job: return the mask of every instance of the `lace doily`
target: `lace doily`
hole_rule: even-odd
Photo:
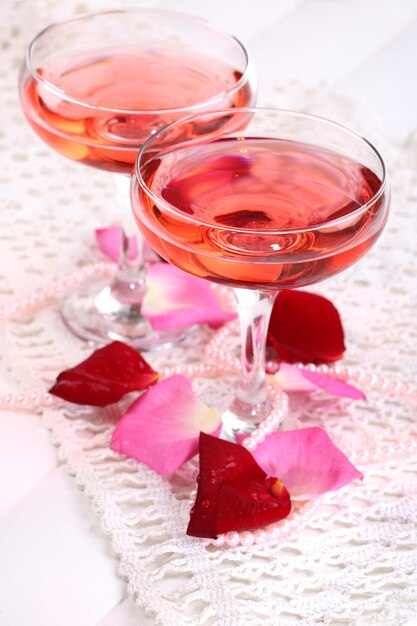
[[[197,466],[193,460],[167,481],[147,468],[112,452],[108,446],[117,415],[114,409],[99,413],[85,408],[46,409],[40,418],[51,431],[61,459],[91,502],[120,562],[119,570],[136,602],[162,626],[238,626],[286,626],[292,624],[340,626],[344,624],[401,626],[417,614],[417,458],[401,458],[401,444],[417,436],[416,405],[406,399],[370,392],[366,403],[336,401],[316,392],[309,400],[291,399],[291,413],[284,428],[320,424],[347,454],[378,445],[398,448],[397,460],[359,465],[366,479],[330,496],[306,519],[301,533],[249,548],[219,549],[186,536],[189,494],[194,485]],[[45,2],[1,3],[5,39],[0,77],[0,95],[3,118],[9,120],[0,133],[0,148],[5,157],[0,179],[3,202],[0,236],[3,263],[0,273],[0,293],[5,302],[30,295],[34,290],[86,263],[100,259],[93,243],[93,229],[116,221],[117,209],[111,176],[63,160],[39,140],[27,126],[20,111],[16,90],[17,70],[30,34],[52,18]],[[347,333],[346,364],[411,382],[417,379],[416,340],[416,253],[417,179],[407,167],[411,158],[405,149],[395,149],[383,141],[365,113],[350,102],[332,96],[323,87],[279,86],[262,99],[264,104],[308,110],[342,121],[374,141],[388,161],[393,187],[392,213],[386,230],[375,248],[356,267],[314,289],[333,300],[341,313]],[[90,349],[70,335],[60,319],[56,304],[14,320],[0,328],[0,368],[12,394],[22,389],[45,390],[59,372],[86,357]],[[177,348],[150,356],[155,368],[200,361],[212,331],[204,329]],[[221,399],[232,393],[233,379],[205,383],[202,379],[195,384],[206,400]]]

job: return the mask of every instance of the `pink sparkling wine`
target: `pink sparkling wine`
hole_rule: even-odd
[[[337,153],[304,143],[264,138],[246,138],[242,137],[221,139],[208,144],[179,149],[150,161],[142,172],[145,183],[160,200],[152,199],[142,191],[139,198],[134,198],[134,207],[138,224],[148,241],[160,255],[186,271],[201,277],[236,286],[269,289],[300,286],[314,283],[341,271],[355,262],[366,252],[382,230],[386,219],[388,198],[383,194],[366,209],[365,204],[374,198],[381,186],[381,181],[370,169]]]
[[[155,130],[193,111],[192,107],[222,96],[221,107],[240,107],[249,104],[253,95],[248,83],[240,84],[241,73],[216,58],[196,52],[179,52],[174,49],[147,49],[131,46],[87,54],[55,57],[37,69],[38,74],[54,88],[50,88],[30,75],[22,92],[22,106],[27,119],[43,140],[60,153],[74,160],[106,170],[130,173],[138,151],[143,143]],[[168,111],[185,107],[190,109],[182,112]]]

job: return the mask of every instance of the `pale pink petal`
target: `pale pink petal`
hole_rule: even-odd
[[[279,478],[286,486],[292,499],[306,500],[328,492],[337,490],[351,482],[356,478],[363,479],[363,475],[333,443],[325,431],[317,427],[271,433],[263,442],[258,444],[252,454],[262,469],[269,475]]]
[[[286,363],[281,363],[278,371],[274,374],[268,377],[271,382],[286,392],[309,392],[317,389],[317,387],[304,376],[301,369]]]
[[[127,257],[130,261],[136,259],[138,255],[138,251],[137,240],[136,236],[133,235],[128,237]]]
[[[169,475],[198,452],[199,431],[217,435],[220,429],[220,415],[217,409],[203,404],[194,394],[190,380],[180,374],[158,382],[135,401],[121,419],[112,435],[111,448],[143,463],[163,475]]]
[[[287,392],[308,392],[316,390],[318,388],[323,389],[331,395],[345,397],[353,399],[363,399],[366,397],[364,393],[355,387],[345,382],[320,373],[311,371],[304,368],[298,368],[292,365],[285,363],[281,363],[277,372],[268,379],[275,385]]]
[[[106,228],[96,229],[95,233],[98,246],[101,251],[111,260],[117,264],[119,261],[122,248],[123,236],[123,230],[119,227],[110,227]],[[136,258],[137,254],[137,241],[135,236],[128,237],[128,245],[127,256],[130,260]]]
[[[301,369],[302,374],[307,381],[326,391],[331,395],[349,398],[357,400],[366,398],[365,394],[357,388],[341,380],[316,372],[310,371],[305,369]]]
[[[224,311],[220,306],[208,282],[187,273],[167,263],[154,263],[149,268],[147,276],[147,290],[142,307],[142,312],[156,330],[161,330],[173,328],[183,328],[195,324],[207,324],[213,327],[217,327],[236,317],[236,313]]]

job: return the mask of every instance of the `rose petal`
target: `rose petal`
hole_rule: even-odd
[[[316,372],[308,371],[310,370],[301,369],[300,371],[305,379],[310,383],[326,391],[330,394],[336,396],[345,397],[357,400],[366,398],[365,394],[357,388],[341,380]]]
[[[119,401],[121,397],[130,392],[142,390],[155,383],[159,376],[136,350],[121,342],[115,341],[102,348],[97,350],[84,361],[72,368],[59,373],[56,383],[48,392],[63,399],[77,404],[99,406],[104,406]]]
[[[271,433],[263,442],[258,444],[252,454],[255,459],[267,474],[279,477],[285,484],[293,499],[303,500],[312,498],[330,491],[337,490],[358,478],[363,479],[363,475],[333,443],[325,431],[317,427]]]
[[[319,295],[297,290],[283,290],[278,293],[272,312],[268,333],[268,344],[274,348],[281,360],[289,362],[302,362],[323,363],[336,361],[341,358],[345,349],[343,329],[338,311],[329,300]]]
[[[111,227],[107,228],[96,229],[95,233],[99,249],[111,260],[117,264],[119,261],[123,246],[123,239],[124,235],[123,230],[119,227]],[[135,259],[137,256],[137,241],[135,236],[127,237],[127,259]]]
[[[165,263],[156,263],[150,266],[147,276],[147,288],[142,307],[142,312],[156,330],[163,330],[173,328],[184,328],[194,324],[207,324],[213,327],[218,327],[236,317],[236,313],[225,312],[219,305],[208,282],[188,274],[173,266]]]
[[[361,390],[341,380],[328,376],[324,374],[293,366],[286,363],[281,363],[278,371],[272,376],[270,376],[270,380],[286,392],[308,392],[316,390],[318,388],[325,390],[332,395],[354,399],[364,399],[366,396]]]
[[[195,503],[191,513],[187,534],[196,537],[216,538],[218,534],[233,530],[237,531],[253,529],[283,519],[290,513],[291,505],[289,494],[282,482],[272,477],[268,478],[247,450],[242,446],[200,433],[200,466],[198,490]]]
[[[310,392],[317,389],[316,385],[311,382],[304,376],[302,371],[300,368],[284,363],[280,363],[278,371],[274,374],[268,377],[275,386],[277,386],[286,392]]]
[[[169,475],[198,452],[198,439],[200,431],[217,434],[220,430],[220,415],[217,409],[206,405],[196,398],[190,380],[180,375],[175,375],[160,382],[137,399],[131,406],[119,422],[112,436],[111,448],[143,463],[163,475]]]

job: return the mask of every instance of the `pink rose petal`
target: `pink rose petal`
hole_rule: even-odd
[[[341,380],[317,372],[313,372],[303,368],[299,368],[285,363],[281,363],[279,369],[270,379],[275,385],[277,385],[286,392],[308,392],[316,390],[318,388],[322,389],[335,396],[345,397],[357,400],[362,399],[366,397],[362,391],[351,385]]]
[[[119,227],[110,227],[106,228],[96,229],[95,233],[99,249],[111,260],[116,263],[118,263],[120,258],[123,242],[123,230]],[[137,241],[135,236],[127,237],[128,241],[127,255],[128,259],[135,259],[137,256]]]
[[[161,381],[138,398],[131,406],[122,418],[114,431],[111,442],[111,449],[138,460],[162,475],[169,475],[198,452],[199,432],[217,435],[220,430],[220,415],[217,409],[206,405],[196,398],[190,380],[180,374]]]
[[[278,477],[286,486],[292,499],[306,500],[328,492],[337,490],[351,482],[356,478],[363,479],[363,475],[333,443],[325,431],[317,427],[272,433],[263,442],[258,444],[252,454],[254,458],[263,470],[269,475]],[[239,436],[240,441],[244,438]]]
[[[365,394],[357,388],[343,381],[320,373],[302,369],[301,372],[305,379],[314,385],[326,391],[331,395],[349,398],[357,400],[366,398]]]
[[[147,278],[147,290],[142,307],[142,312],[156,330],[163,330],[173,328],[184,328],[194,324],[207,324],[213,327],[218,327],[236,317],[236,313],[225,312],[220,306],[208,282],[193,276],[171,265],[164,263],[155,263],[149,267]]]
[[[269,378],[273,384],[279,387],[286,392],[308,392],[316,390],[317,386],[311,382],[303,375],[303,371],[299,368],[285,363],[281,363],[277,372],[271,376]]]

